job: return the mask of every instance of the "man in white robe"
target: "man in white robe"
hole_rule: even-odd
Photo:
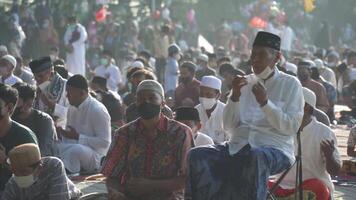
[[[80,74],[84,76],[86,72],[85,55],[86,52],[85,43],[87,39],[87,33],[85,27],[78,23],[75,17],[70,17],[68,20],[68,26],[64,36],[64,41],[66,48],[67,53],[66,54],[66,65],[69,72],[73,74]]]
[[[89,173],[95,173],[100,167],[101,159],[108,151],[111,140],[110,116],[104,105],[89,95],[88,89],[89,91],[87,80],[81,75],[73,75],[67,82],[67,88],[66,86],[68,100],[71,105],[68,110],[66,129],[58,129],[57,133],[62,137],[62,142],[59,146],[59,156],[62,160],[68,172],[73,174],[82,172]]]

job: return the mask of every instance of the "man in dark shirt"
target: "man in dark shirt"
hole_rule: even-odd
[[[187,61],[189,62],[185,62],[180,66],[180,70],[179,85],[175,91],[175,107],[186,106],[193,107],[199,104],[199,93],[200,81],[194,78],[196,70],[196,66],[193,62]]]
[[[12,174],[9,167],[6,163],[8,152],[13,148],[21,144],[28,143],[37,143],[36,137],[32,131],[26,127],[19,124],[11,119],[11,116],[16,106],[18,95],[17,91],[9,86],[0,84],[0,192],[3,191],[5,185],[7,181],[8,181]]]
[[[55,156],[55,142],[58,139],[53,120],[49,115],[43,112],[33,108],[33,105],[36,94],[36,89],[28,84],[23,83],[19,83],[12,86],[18,91],[19,97],[16,108],[12,116],[13,120],[26,126],[32,130],[36,135],[38,140],[39,146],[41,153],[41,155],[46,156]]]

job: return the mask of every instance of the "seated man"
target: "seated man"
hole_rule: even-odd
[[[193,138],[195,146],[212,145],[214,144],[214,141],[207,135],[198,131],[201,129],[202,125],[200,121],[199,114],[199,113],[196,108],[188,107],[180,107],[176,109],[175,114],[175,120],[176,120],[186,125],[191,128],[193,136]]]
[[[19,96],[18,102],[12,118],[19,123],[24,125],[31,129],[36,135],[38,140],[38,144],[42,155],[45,156],[55,156],[55,142],[58,140],[57,135],[53,120],[49,115],[43,112],[33,108],[33,104],[36,94],[36,90],[31,86],[24,83],[16,83],[13,87],[17,89]]]
[[[9,153],[9,161],[14,175],[7,183],[1,199],[4,200],[69,200],[78,199],[81,195],[81,193],[67,177],[65,171],[62,161],[54,157],[41,157],[40,152],[37,145],[28,143],[14,147]]]
[[[90,96],[88,90],[89,90],[87,80],[82,75],[74,75],[68,80],[66,85],[68,101],[71,105],[68,110],[68,113],[66,130],[59,128],[58,131],[58,135],[62,137],[62,142],[59,146],[59,157],[63,160],[65,167],[69,173],[77,173],[81,172],[90,173],[96,172],[99,168],[102,157],[106,154],[111,141],[110,116],[105,106],[94,98]]]
[[[148,200],[159,199],[172,200],[180,199],[176,191],[181,191],[184,187],[186,171],[186,162],[187,154],[192,146],[192,138],[191,131],[188,127],[166,117],[161,112],[164,104],[164,92],[161,84],[153,80],[145,80],[140,83],[137,89],[137,100],[138,110],[140,117],[136,120],[125,125],[118,130],[103,165],[102,173],[107,177],[106,184],[108,189],[109,195],[113,199],[143,199]]]
[[[7,157],[10,150],[16,146],[25,143],[37,143],[37,139],[34,133],[28,128],[12,120],[11,116],[16,106],[17,101],[18,97],[18,92],[13,88],[7,85],[0,84],[0,194],[3,189],[6,183],[10,178],[12,174],[10,169],[6,162]]]
[[[194,148],[190,152],[188,159],[189,164],[188,173],[189,174],[185,192],[186,199],[202,200],[207,199],[238,199],[261,200],[267,198],[267,183],[268,177],[286,170],[295,160],[294,153],[293,139],[299,128],[303,117],[303,109],[304,103],[301,83],[296,78],[279,71],[276,66],[281,56],[279,36],[266,32],[260,31],[254,40],[251,57],[252,68],[254,73],[245,77],[236,76],[233,82],[232,93],[224,109],[224,128],[230,133],[231,137],[229,141],[221,145]]]
[[[30,61],[29,65],[36,81],[37,87],[37,94],[34,103],[34,108],[44,112],[50,115],[54,119],[56,126],[64,126],[66,122],[67,110],[69,105],[66,96],[66,79],[62,78],[58,73],[54,71],[54,68],[50,57],[44,57],[36,60]]]
[[[207,135],[213,139],[214,143],[222,143],[227,140],[228,140],[228,136],[226,132],[223,127],[223,111],[225,106],[226,105],[219,100],[221,93],[221,84],[222,86],[221,80],[213,76],[203,76],[200,85],[200,91],[199,98],[200,104],[195,107],[198,111],[202,126],[200,130],[203,133]]]
[[[316,96],[312,91],[306,88],[303,88],[304,97],[305,101],[303,121],[301,127],[301,132],[302,164],[302,172],[303,178],[302,186],[303,190],[313,193],[317,200],[329,200],[333,195],[334,187],[331,181],[330,175],[337,175],[341,167],[340,155],[337,146],[337,140],[335,135],[329,127],[317,121],[315,117],[312,116],[313,110],[316,106]],[[296,165],[294,165],[284,178],[275,192],[276,197],[287,197],[295,194]],[[298,147],[295,143],[295,153]]]

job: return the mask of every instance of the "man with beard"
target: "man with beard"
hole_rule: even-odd
[[[326,113],[328,113],[327,112],[329,108],[329,104],[327,96],[325,87],[320,83],[316,81],[311,78],[312,73],[311,68],[315,66],[314,62],[309,60],[304,60],[298,63],[298,68],[297,75],[303,87],[305,87],[313,91],[316,96],[317,100],[316,103],[316,107]]]
[[[39,110],[33,109],[33,104],[36,94],[35,88],[24,83],[18,83],[13,86],[18,92],[19,98],[14,113],[12,117],[15,121],[30,128],[36,135],[38,140],[39,147],[41,152],[41,155],[46,156],[55,156],[55,141],[57,140],[57,136],[53,120],[49,115]]]
[[[29,63],[30,68],[34,75],[37,85],[37,93],[36,97],[34,101],[34,108],[44,112],[50,115],[54,119],[56,126],[64,126],[66,122],[67,114],[67,110],[69,105],[66,96],[66,80],[53,70],[54,68],[50,57],[44,57],[33,61]]]
[[[37,143],[36,137],[32,131],[26,127],[12,120],[11,116],[16,106],[18,95],[17,90],[6,85],[0,84],[0,170],[0,194],[4,189],[6,183],[10,178],[12,174],[9,167],[6,162],[9,151],[18,145],[26,143]]]
[[[157,81],[151,80],[146,80],[141,82],[137,88],[137,99],[136,101],[140,118],[122,127],[116,132],[115,137],[103,165],[102,173],[107,177],[106,183],[110,199],[142,199],[151,200],[156,199],[173,200],[180,199],[176,191],[181,191],[184,187],[186,171],[186,157],[188,152],[192,146],[193,142],[191,130],[186,126],[176,121],[167,118],[160,112],[164,105],[164,92],[162,86]]]
[[[188,61],[189,62],[184,62],[180,67],[180,78],[179,76],[180,83],[178,87],[176,88],[175,93],[175,107],[186,106],[194,107],[195,106],[200,103],[199,102],[199,89],[200,83],[195,77],[194,79],[196,69],[196,65],[192,62]]]
[[[279,71],[276,65],[281,58],[280,43],[280,37],[271,33],[260,31],[257,35],[253,43],[251,59],[253,74],[246,76],[236,76],[232,84],[232,91],[224,110],[224,127],[231,135],[230,140],[226,143],[219,145],[195,148],[190,151],[188,158],[188,179],[185,192],[186,199],[242,199],[259,200],[267,198],[267,181],[269,176],[280,173],[288,168],[294,161],[294,137],[302,122],[304,104],[302,86],[296,78]]]

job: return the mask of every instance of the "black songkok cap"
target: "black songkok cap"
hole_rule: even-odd
[[[253,46],[262,46],[267,47],[280,51],[281,40],[280,37],[274,34],[267,32],[263,31],[259,31],[261,32],[258,32],[255,39],[253,43]]]
[[[52,66],[53,68],[53,64],[50,57],[48,55],[47,57],[43,57],[32,61],[29,63],[29,66],[32,72],[34,73],[38,73],[51,68]]]
[[[94,76],[92,80],[92,84],[93,83],[97,84],[101,86],[105,86],[106,88],[107,83],[107,79],[99,76]]]
[[[66,84],[67,86],[79,89],[86,90],[88,91],[88,84],[87,80],[84,76],[77,74],[69,78]]]
[[[192,107],[181,107],[177,108],[175,112],[176,112],[176,120],[178,121],[185,120],[200,121],[198,110]]]

